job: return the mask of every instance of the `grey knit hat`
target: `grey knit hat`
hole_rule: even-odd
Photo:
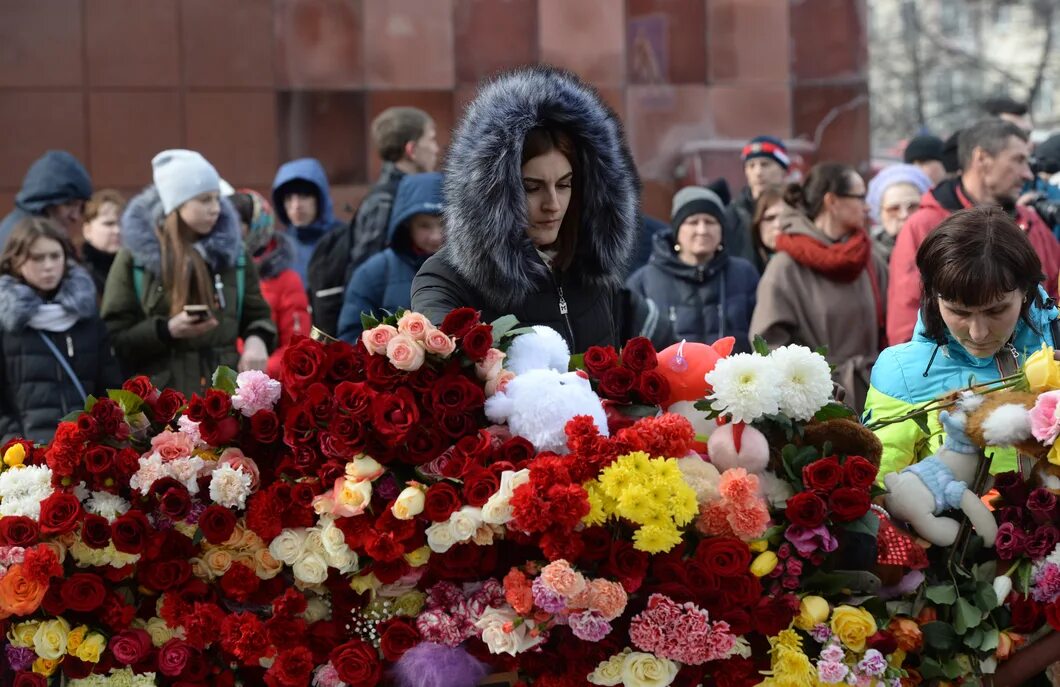
[[[725,211],[724,204],[715,192],[707,188],[695,186],[689,186],[679,190],[673,197],[671,216],[671,228],[676,232],[686,218],[692,215],[702,213],[708,214],[715,218],[724,228],[725,222]]]
[[[203,193],[220,191],[220,176],[214,167],[198,152],[181,149],[170,149],[159,153],[152,159],[153,179],[163,205],[163,210],[167,215],[178,208],[187,201]]]

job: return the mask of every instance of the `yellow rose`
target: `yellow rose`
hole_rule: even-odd
[[[429,546],[423,546],[409,553],[405,554],[404,558],[411,567],[421,567],[427,563],[431,553]]]
[[[821,597],[811,595],[803,598],[800,603],[800,611],[794,622],[795,627],[805,631],[810,631],[816,626],[827,621],[830,611],[830,607],[827,601]]]
[[[833,632],[848,649],[859,653],[865,649],[866,639],[877,632],[877,624],[872,615],[863,609],[857,608],[847,605],[841,605],[834,610],[831,621],[831,628]]]
[[[157,648],[161,647],[176,635],[176,631],[168,626],[166,622],[160,617],[152,617],[147,622],[144,628],[151,638],[152,644]]]
[[[8,638],[12,644],[18,647],[29,648],[33,647],[33,637],[40,625],[40,621],[29,621],[15,624],[8,633]]]
[[[67,644],[66,649],[67,653],[74,653],[83,641],[88,632],[88,626],[82,625],[71,631],[70,632],[67,637]]]
[[[85,639],[79,647],[75,654],[80,660],[91,663],[97,663],[100,659],[102,653],[106,646],[106,641],[102,634],[96,633],[91,633]]]
[[[3,463],[10,467],[22,466],[25,458],[25,450],[22,444],[18,443],[11,446],[3,455]]]
[[[39,657],[56,661],[66,654],[67,638],[71,628],[65,619],[59,618],[43,622],[38,627],[33,638],[33,648]]]
[[[622,670],[622,684],[626,687],[665,687],[671,684],[678,672],[678,667],[674,662],[664,658],[659,658],[651,654],[639,652],[631,652],[624,660]]]
[[[1042,348],[1028,358],[1024,365],[1024,373],[1027,379],[1031,392],[1038,394],[1048,391],[1060,389],[1060,364],[1055,360],[1053,348],[1043,344]]]
[[[378,588],[382,586],[381,582],[373,574],[369,573],[355,577],[350,582],[351,589],[360,594],[370,591],[374,593]]]
[[[33,672],[47,677],[52,675],[57,669],[60,663],[60,660],[56,659],[37,658],[32,665],[32,670]]]
[[[754,560],[751,565],[750,570],[753,575],[760,578],[770,574],[776,568],[779,563],[779,559],[776,553],[770,551],[766,551],[759,554]]]

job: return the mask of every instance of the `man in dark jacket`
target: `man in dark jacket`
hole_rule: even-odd
[[[770,186],[779,186],[784,182],[790,162],[786,148],[780,139],[770,136],[759,136],[754,138],[742,149],[741,153],[747,185],[729,206],[726,231],[724,241],[728,254],[755,262],[755,251],[751,235],[751,230],[756,201],[762,190]]]
[[[371,129],[373,142],[384,164],[379,178],[362,202],[352,223],[353,245],[350,258],[352,270],[386,247],[390,213],[398,185],[406,174],[432,172],[436,168],[439,150],[434,122],[426,112],[412,107],[392,107],[384,111],[373,121]]]
[[[300,158],[283,164],[278,170],[273,183],[273,203],[278,217],[295,243],[296,253],[293,267],[302,279],[303,283],[307,283],[307,268],[315,247],[324,235],[342,225],[335,217],[325,170],[316,158]]]
[[[22,187],[15,199],[15,207],[0,224],[0,247],[4,244],[11,230],[20,219],[30,215],[48,217],[58,222],[65,230],[76,247],[81,245],[84,204],[92,195],[92,184],[89,176],[83,165],[67,151],[53,150],[47,152],[30,166],[24,178]]]

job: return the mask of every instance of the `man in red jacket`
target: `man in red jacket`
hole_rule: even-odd
[[[978,205],[999,205],[1011,214],[1026,233],[1040,258],[1045,276],[1044,287],[1053,298],[1057,297],[1060,268],[1060,244],[1036,212],[1029,207],[1015,205],[1024,184],[1033,178],[1029,165],[1030,149],[1027,133],[1012,123],[1001,119],[988,119],[975,124],[961,133],[957,147],[962,176],[941,183],[922,197],[919,209],[907,219],[898,237],[891,257],[887,304],[887,336],[890,346],[911,340],[920,304],[922,288],[915,257],[921,243],[948,215],[958,210]]]

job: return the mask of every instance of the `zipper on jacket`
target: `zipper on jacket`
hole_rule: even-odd
[[[223,311],[225,310],[226,306],[223,290],[224,286],[219,273],[214,274],[214,284],[215,292],[219,307]]]
[[[74,348],[73,341],[70,335],[68,333],[65,338],[66,338],[67,350],[68,357],[72,359],[74,356]]]
[[[562,286],[556,283],[559,298],[558,302],[560,314],[563,316],[565,322],[570,336],[571,350],[576,350],[575,338],[568,314],[568,306],[564,296]]]

